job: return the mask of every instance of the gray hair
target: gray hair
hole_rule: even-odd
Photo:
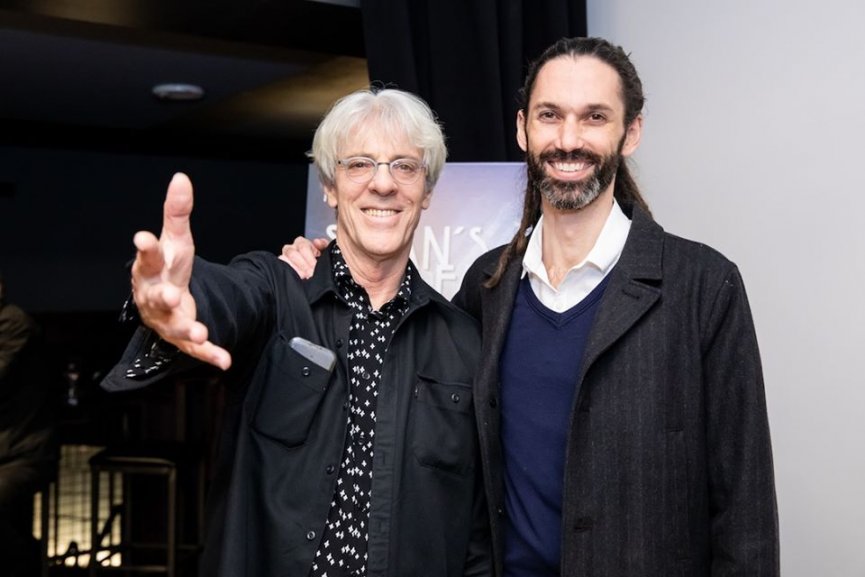
[[[339,150],[353,130],[367,123],[374,123],[395,138],[407,137],[409,141],[423,151],[423,161],[426,167],[426,191],[431,190],[437,182],[447,155],[443,131],[430,107],[420,98],[407,92],[395,89],[384,89],[376,90],[367,89],[354,92],[340,99],[333,105],[316,130],[311,151],[306,154],[312,159],[318,171],[320,181],[326,186],[333,186]]]

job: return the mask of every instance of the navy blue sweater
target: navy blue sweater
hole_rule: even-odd
[[[500,362],[502,411],[502,441],[505,470],[505,506],[506,512],[504,577],[559,576],[561,537],[561,511],[566,437],[573,403],[578,393],[578,378],[585,346],[595,314],[607,283],[608,275],[584,300],[565,312],[557,313],[544,306],[533,293],[528,278],[523,279],[516,296],[513,313]]]

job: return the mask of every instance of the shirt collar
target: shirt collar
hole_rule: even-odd
[[[574,266],[571,270],[580,269],[588,265],[593,266],[605,275],[617,262],[622,252],[630,230],[631,222],[620,208],[618,203],[614,198],[612,209],[592,249],[583,261]],[[533,229],[523,259],[523,267],[522,278],[527,274],[534,274],[549,283],[542,256],[543,226],[543,214]]]
[[[355,282],[351,275],[347,264],[337,244],[333,242],[330,247],[333,278],[338,293],[354,308],[361,308],[366,309],[370,308],[369,301],[366,291]],[[397,305],[408,304],[412,291],[413,266],[409,260],[398,291],[394,298],[385,305],[386,308],[391,302]]]

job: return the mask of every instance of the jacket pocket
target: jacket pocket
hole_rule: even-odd
[[[463,475],[469,474],[473,471],[476,454],[476,436],[472,400],[472,389],[470,384],[451,382],[442,382],[426,375],[418,374],[413,393],[413,404],[411,428],[412,447],[416,458],[421,465]]]
[[[289,447],[304,444],[329,382],[331,372],[309,361],[289,346],[289,340],[282,332],[272,339],[255,376],[255,388],[261,392],[255,400],[251,420],[252,428],[259,433]]]

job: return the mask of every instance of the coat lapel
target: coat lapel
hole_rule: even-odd
[[[520,280],[520,273],[522,269],[521,258],[514,257],[511,261],[499,284],[493,289],[483,289],[483,297],[485,301],[482,306],[482,343],[483,359],[499,359],[504,344],[513,310],[513,303]],[[497,387],[499,362],[492,363],[484,362],[481,367],[484,374],[480,375],[480,381]],[[487,279],[492,275],[493,269],[487,271]]]
[[[635,206],[633,210],[632,226],[622,254],[613,272],[596,316],[583,359],[580,381],[597,358],[632,327],[641,317],[655,305],[661,295],[663,236],[663,229],[653,221],[649,215]]]

